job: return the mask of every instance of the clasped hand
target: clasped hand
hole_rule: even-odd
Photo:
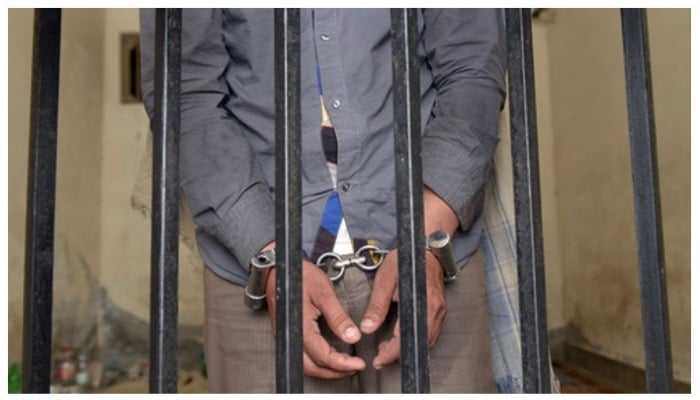
[[[353,374],[366,368],[365,360],[334,349],[321,334],[318,321],[321,316],[335,335],[347,344],[356,344],[360,339],[362,334],[372,334],[383,324],[387,316],[391,303],[398,301],[398,264],[397,249],[388,253],[374,280],[374,286],[369,304],[358,328],[341,305],[337,297],[332,283],[326,273],[309,261],[303,260],[302,321],[303,333],[303,366],[305,375],[327,379],[336,379]],[[441,266],[433,255],[428,252],[426,260],[427,316],[429,344],[431,348],[436,342],[446,314],[446,304]],[[391,338],[378,344],[377,354],[372,362],[373,368],[378,369],[396,362],[400,355],[400,338],[399,323],[397,319]],[[273,268],[268,278],[266,288],[268,307],[272,325],[272,332],[275,333],[275,273]]]

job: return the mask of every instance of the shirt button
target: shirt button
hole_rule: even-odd
[[[330,40],[330,36],[326,34],[321,34],[320,36],[321,40],[325,41],[329,41]]]
[[[341,186],[342,191],[347,193],[348,192],[350,191],[351,185],[352,184],[345,182],[347,183],[343,183]]]
[[[340,101],[338,99],[334,99],[336,100],[333,100],[332,104],[331,104],[334,109],[338,109],[340,106]]]

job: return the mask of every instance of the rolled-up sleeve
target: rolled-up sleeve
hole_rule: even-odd
[[[220,106],[229,94],[229,89],[223,77],[229,62],[229,57],[223,42],[221,11],[216,9],[184,9],[182,17],[181,120],[180,153],[180,181],[186,195],[193,217],[199,228],[218,239],[236,258],[242,266],[247,267],[250,259],[261,247],[274,239],[274,204],[270,189],[243,133],[228,111]],[[154,27],[155,10],[140,10],[142,78],[143,100],[149,116],[153,122]]]
[[[423,39],[437,94],[436,101],[423,135],[423,165],[424,183],[442,198],[453,210],[459,218],[461,229],[468,230],[482,209],[485,186],[489,176],[491,159],[497,143],[498,121],[505,95],[505,73],[506,57],[502,11],[497,9],[428,9],[423,11],[425,26]]]

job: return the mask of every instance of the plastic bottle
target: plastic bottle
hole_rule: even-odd
[[[77,371],[75,375],[75,383],[79,388],[80,392],[86,392],[88,387],[88,383],[90,382],[90,378],[88,369],[87,364],[87,356],[81,352],[78,359],[78,366]]]
[[[75,363],[73,358],[74,354],[73,349],[69,348],[63,348],[59,353],[58,359],[57,374],[57,380],[60,385],[65,387],[70,386],[74,384],[75,374]]]

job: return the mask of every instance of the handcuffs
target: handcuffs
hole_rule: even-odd
[[[266,305],[265,285],[268,269],[275,266],[275,251],[271,249],[259,253],[252,257],[250,263],[250,272],[248,282],[245,288],[245,303],[250,309],[257,310],[263,309]]]
[[[385,257],[389,250],[383,250],[373,245],[366,245],[361,247],[353,254],[342,255],[332,252],[323,253],[315,263],[326,272],[337,271],[335,274],[329,275],[331,281],[336,282],[342,278],[347,267],[355,266],[367,272],[375,271],[383,262]],[[250,261],[250,272],[248,282],[245,288],[245,305],[254,310],[263,309],[266,305],[265,283],[268,269],[275,266],[275,250],[267,250],[254,255]],[[443,270],[443,280],[447,283],[455,280],[460,272],[455,263],[452,252],[452,242],[450,236],[442,230],[438,230],[426,237],[426,249],[436,256]]]

